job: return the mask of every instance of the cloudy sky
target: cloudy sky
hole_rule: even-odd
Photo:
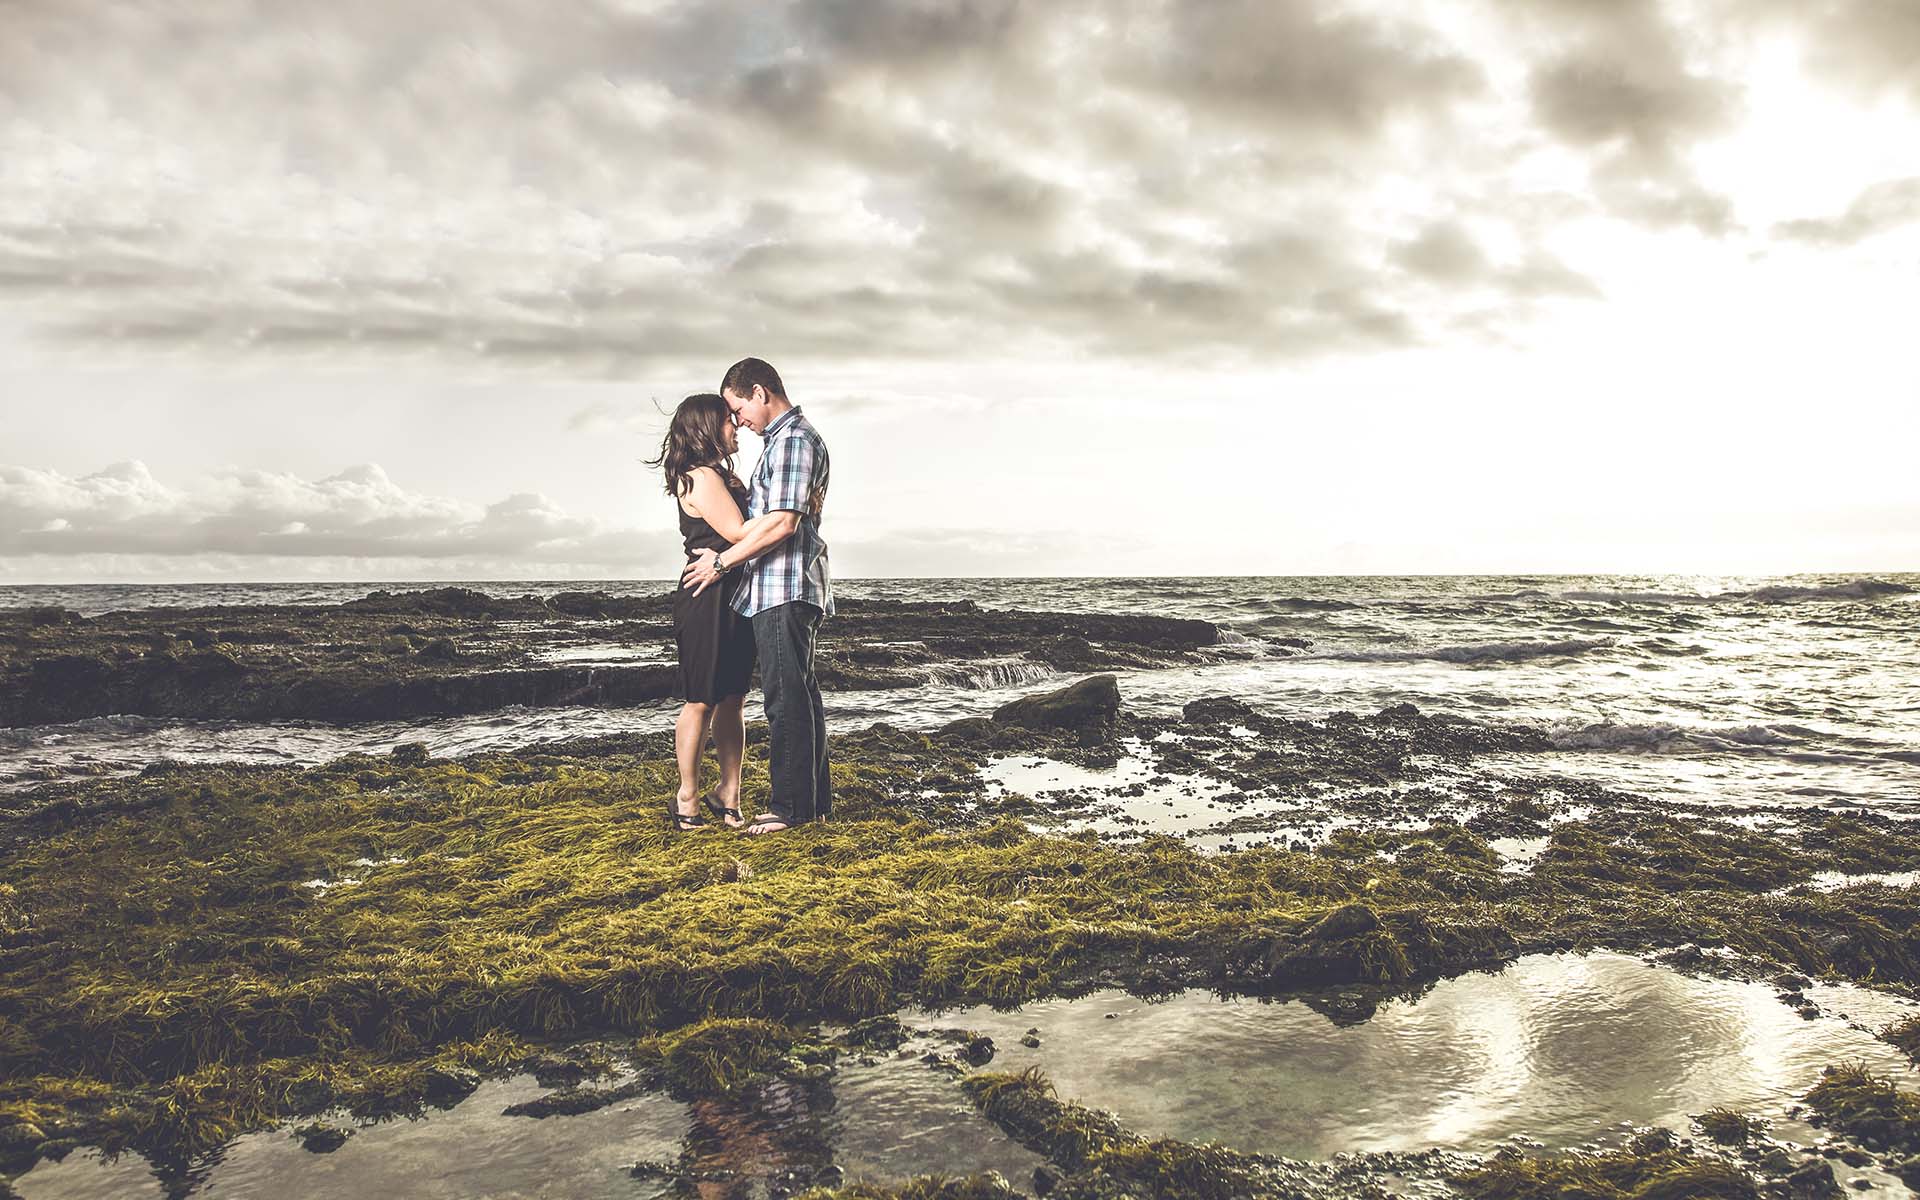
[[[646,467],[671,405],[747,353],[770,358],[827,439],[836,465],[826,531],[841,576],[1393,572],[1920,570],[1920,387],[1911,329],[1920,306],[1920,7],[1911,0],[733,0],[716,1],[0,0],[0,581],[664,577],[678,558],[671,505]]]

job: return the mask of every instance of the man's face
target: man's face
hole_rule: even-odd
[[[734,426],[748,428],[757,434],[763,433],[772,416],[764,388],[754,384],[744,396],[729,389],[723,391],[722,396],[732,414]]]

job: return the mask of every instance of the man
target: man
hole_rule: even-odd
[[[750,834],[775,833],[831,814],[826,727],[814,666],[815,639],[821,620],[833,613],[827,550],[819,530],[829,474],[829,455],[819,434],[787,397],[778,373],[765,361],[749,357],[733,365],[724,376],[720,391],[736,423],[763,437],[762,452],[751,481],[748,518],[774,514],[737,543],[718,554],[702,550],[684,572],[683,585],[701,590],[732,569],[745,572],[733,599],[734,608],[752,622],[769,732],[770,809],[748,825]]]

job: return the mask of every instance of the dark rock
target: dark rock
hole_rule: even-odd
[[[295,1135],[300,1138],[303,1148],[312,1153],[330,1153],[340,1148],[353,1134],[353,1130],[320,1123],[313,1123],[294,1129]]]
[[[434,1067],[426,1073],[424,1097],[428,1102],[445,1104],[463,1099],[477,1089],[481,1081],[480,1075],[471,1069],[458,1067]]]
[[[599,1089],[564,1088],[533,1100],[511,1105],[503,1110],[504,1116],[521,1116],[539,1119],[555,1116],[571,1116],[596,1111],[639,1094],[643,1087],[636,1084],[617,1088]]]
[[[1032,1183],[1035,1195],[1039,1197],[1045,1197],[1055,1192],[1065,1180],[1065,1176],[1059,1169],[1047,1164],[1034,1168]]]
[[[985,1065],[995,1057],[996,1049],[993,1040],[989,1037],[981,1035],[970,1039],[960,1050],[960,1055],[969,1065],[977,1067]]]
[[[1308,931],[1308,936],[1316,940],[1342,940],[1374,931],[1380,927],[1380,921],[1376,913],[1366,905],[1351,903],[1337,908],[1325,916]]]
[[[424,662],[447,663],[458,661],[461,656],[455,644],[450,638],[440,637],[427,640],[416,652],[417,657]]]
[[[836,1188],[845,1183],[846,1173],[844,1168],[836,1164],[829,1164],[818,1169],[813,1175],[812,1182],[815,1187]]]
[[[1890,1168],[1891,1172],[1903,1181],[1909,1187],[1920,1191],[1920,1154],[1908,1158]]]
[[[315,1112],[329,1106],[335,1099],[335,1090],[326,1080],[318,1078],[300,1078],[289,1085],[286,1094],[287,1103],[297,1112]]]
[[[1651,1155],[1674,1149],[1677,1141],[1673,1130],[1663,1127],[1656,1127],[1639,1133],[1628,1142],[1628,1149],[1639,1155]]]
[[[430,759],[430,752],[425,742],[407,742],[396,745],[390,752],[390,757],[396,764],[410,766],[425,765]]]
[[[1787,1178],[1788,1194],[1796,1200],[1826,1200],[1830,1197],[1842,1194],[1829,1162],[1817,1158],[1796,1170]]]
[[[1254,719],[1254,712],[1247,704],[1235,698],[1222,696],[1211,696],[1192,701],[1185,705],[1182,711],[1182,718],[1186,723],[1210,726],[1228,726],[1236,724],[1245,724]]]
[[[993,713],[993,721],[1034,729],[1083,729],[1110,724],[1119,712],[1120,696],[1116,676],[1100,675],[1079,681],[1061,690],[1022,698],[1002,706]]]
[[[896,1016],[883,1015],[864,1020],[853,1025],[841,1039],[845,1044],[870,1049],[895,1050],[908,1040],[909,1032]]]
[[[1041,1039],[1030,1033],[1021,1037],[1019,1041],[1022,1046],[1028,1048],[1038,1048],[1041,1044]]]

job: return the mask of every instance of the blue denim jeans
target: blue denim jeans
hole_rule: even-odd
[[[752,618],[768,730],[770,790],[769,810],[784,822],[796,824],[827,817],[831,810],[831,789],[828,762],[828,740],[821,697],[814,670],[815,639],[823,614],[817,606],[797,601],[764,610]]]

